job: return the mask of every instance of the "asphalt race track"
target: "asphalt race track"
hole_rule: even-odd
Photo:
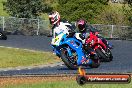
[[[87,73],[131,73],[132,71],[132,41],[122,40],[110,40],[110,42],[114,45],[114,49],[112,51],[114,57],[112,62],[105,62],[101,63],[100,67],[96,68],[91,68],[87,67],[86,69]],[[52,53],[52,49],[50,45],[51,38],[46,37],[42,36],[33,36],[35,37],[29,36],[22,36],[10,35],[7,40],[0,40],[0,46],[13,47],[18,48],[29,49],[43,51],[51,51]],[[60,63],[56,63],[53,65],[46,66],[42,67],[29,68],[19,69],[12,69],[14,70],[8,69],[4,70],[0,70],[0,75],[32,75],[53,74],[76,74],[77,72],[77,70],[69,70],[61,61]]]
[[[13,47],[18,48],[29,49],[33,50],[46,51],[52,51],[52,48],[50,46],[51,37],[41,36],[28,36],[18,35],[20,36],[16,35],[8,35],[7,37],[9,38],[6,40],[0,40],[0,46]]]

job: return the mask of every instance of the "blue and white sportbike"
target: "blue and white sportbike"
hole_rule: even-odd
[[[92,68],[96,68],[100,65],[100,61],[96,53],[92,51],[92,53],[86,53],[82,46],[82,42],[77,39],[74,35],[71,37],[66,34],[62,33],[59,34],[59,35],[54,38],[52,38],[52,40],[51,44],[53,48],[53,49],[57,56],[61,58],[65,65],[70,69],[77,69],[79,65],[90,66]]]

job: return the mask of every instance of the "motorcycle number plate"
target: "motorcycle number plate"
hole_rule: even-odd
[[[61,40],[64,34],[62,34],[64,33],[60,34],[54,38],[53,37],[51,44],[54,45],[60,46],[59,45]]]

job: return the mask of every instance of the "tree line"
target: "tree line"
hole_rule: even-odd
[[[109,4],[109,0],[56,0],[58,1],[54,0],[7,0],[7,1],[3,3],[4,7],[4,8],[10,15],[14,17],[25,18],[39,18],[40,15],[44,13],[48,13],[54,10],[57,10],[61,15],[62,19],[66,19],[70,21],[75,21],[81,18],[86,20],[90,22],[91,23],[100,23],[115,24],[119,22],[116,20],[117,16],[119,16],[119,14],[111,13],[110,10]],[[123,6],[124,17],[122,17],[122,21],[123,23],[124,19],[126,20],[126,24],[132,24],[132,0],[125,0],[125,4]],[[129,7],[129,9],[128,9],[125,7],[126,3]],[[120,20],[118,21],[120,22],[121,22]]]

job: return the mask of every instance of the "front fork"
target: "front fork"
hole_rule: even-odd
[[[68,53],[68,54],[71,58],[72,54],[71,49],[68,47],[66,49]]]

